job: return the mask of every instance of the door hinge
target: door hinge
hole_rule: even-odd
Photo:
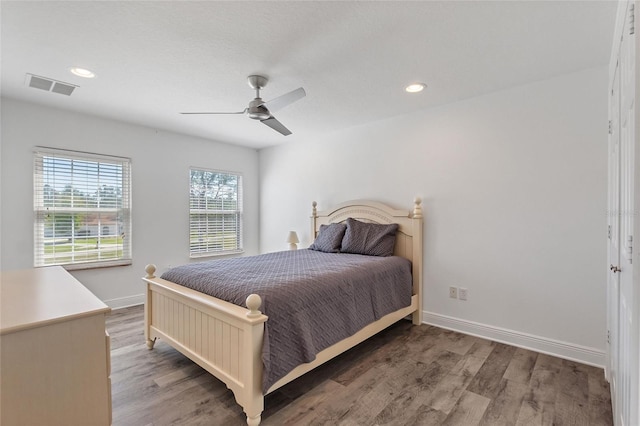
[[[627,237],[627,245],[626,249],[627,259],[629,262],[630,263],[632,263],[633,255],[633,237],[634,236],[630,235],[628,236]]]
[[[612,135],[612,122],[610,119],[608,122],[608,134]]]
[[[609,345],[610,341],[610,332],[611,331],[607,330],[607,342]]]
[[[610,241],[611,237],[611,225],[608,225],[608,238]]]
[[[629,11],[629,33],[630,35],[634,35],[635,31],[635,18],[634,14],[635,8],[635,4],[631,3]]]

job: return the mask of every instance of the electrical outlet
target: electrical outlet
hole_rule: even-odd
[[[460,288],[459,291],[459,299],[462,300],[467,300],[468,293],[468,289],[464,288]]]
[[[458,297],[458,291],[457,287],[449,287],[449,297],[452,298],[457,299]]]

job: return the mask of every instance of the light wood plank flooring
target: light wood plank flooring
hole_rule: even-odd
[[[407,320],[401,322],[266,397],[262,425],[463,425],[612,425],[612,417],[609,388],[600,369],[518,348],[425,325],[414,327]],[[230,391],[219,381],[160,340],[152,351],[147,350],[143,336],[143,306],[113,311],[107,319],[107,327],[112,339],[113,425],[245,425],[245,417]]]

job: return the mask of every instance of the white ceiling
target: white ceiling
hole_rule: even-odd
[[[255,148],[303,140],[316,135],[439,105],[536,80],[608,64],[616,9],[616,1],[543,1],[303,2],[71,1],[1,1],[1,89],[4,96]],[[294,134],[286,137],[245,116],[183,116],[180,111],[241,111],[255,95],[246,82],[247,75],[257,73],[271,78],[261,97],[267,101],[303,85],[308,96],[274,114]],[[80,85],[70,97],[25,86],[26,72]],[[68,72],[73,65],[93,70],[98,77],[87,81]],[[402,88],[412,81],[424,81],[429,87],[420,94],[408,95]]]

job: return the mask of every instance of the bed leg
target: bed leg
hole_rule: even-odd
[[[145,286],[146,288],[146,293],[144,307],[145,329],[144,328],[146,344],[149,350],[152,350],[154,346],[156,338],[150,339],[151,332],[150,328],[152,321],[152,309],[151,305],[152,301],[152,293],[151,284],[147,282]],[[153,264],[149,264],[145,267],[146,277],[144,278],[151,279],[155,278],[156,266]]]
[[[421,325],[422,323],[422,312],[419,310],[412,313],[412,323],[415,325]]]
[[[251,416],[247,415],[247,422],[248,426],[257,426],[260,424],[261,420],[261,414],[258,415],[254,417],[249,417]]]

